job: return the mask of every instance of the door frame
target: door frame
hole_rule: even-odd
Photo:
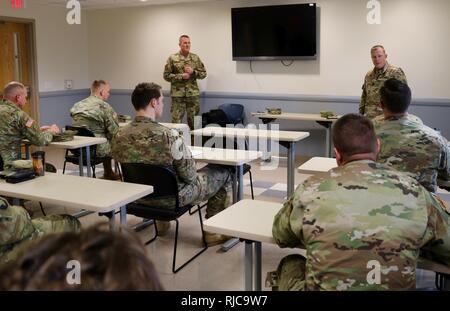
[[[31,90],[31,94],[29,94],[30,99],[32,100],[27,103],[30,105],[31,117],[36,120],[40,123],[39,85],[38,80],[37,50],[36,47],[36,25],[35,19],[21,18],[15,17],[1,16],[0,14],[0,21],[22,23],[26,25],[27,33],[28,48],[29,62],[29,71]],[[4,86],[0,86],[2,88]]]

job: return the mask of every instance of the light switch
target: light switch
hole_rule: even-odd
[[[73,87],[73,80],[64,80],[64,83],[65,89],[72,89]]]

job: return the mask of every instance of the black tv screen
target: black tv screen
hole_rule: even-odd
[[[256,60],[293,59],[316,58],[316,3],[302,4],[238,8],[232,8],[232,42],[233,60]]]

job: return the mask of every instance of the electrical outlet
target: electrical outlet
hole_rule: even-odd
[[[66,90],[67,89],[69,90],[73,88],[73,80],[64,80],[64,85]]]

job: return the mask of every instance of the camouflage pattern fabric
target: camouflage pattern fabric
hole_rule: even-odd
[[[380,90],[383,85],[385,81],[391,78],[395,78],[405,83],[407,83],[406,77],[402,69],[394,66],[388,63],[386,63],[385,67],[381,69],[374,68],[366,74],[362,88],[362,93],[361,100],[359,108],[359,113],[368,117],[372,119],[379,115],[384,114],[379,104],[380,102]]]
[[[70,113],[73,120],[73,125],[80,126],[85,125],[94,133],[96,137],[102,137],[107,138],[108,142],[98,145],[97,146],[97,155],[100,157],[110,156],[111,147],[109,146],[112,139],[117,132],[119,128],[118,116],[112,107],[108,103],[93,95],[77,103],[70,109]]]
[[[400,171],[407,172],[431,192],[436,192],[437,188],[437,177],[446,180],[450,179],[450,147],[446,139],[434,130],[423,124],[422,120],[416,116],[409,114],[401,117],[391,117],[387,118],[380,116],[374,119],[374,124],[375,130],[381,142],[381,150],[378,156],[377,162],[385,163]]]
[[[165,66],[163,76],[166,81],[171,83],[171,90],[170,94],[172,99],[172,106],[171,110],[173,123],[180,123],[184,115],[184,112],[187,111],[187,116],[189,127],[194,130],[194,116],[197,115],[200,109],[199,104],[199,99],[200,91],[197,83],[197,79],[204,79],[207,75],[204,65],[198,56],[194,53],[190,53],[185,57],[179,52],[169,57]],[[185,81],[182,77],[185,66],[191,66],[194,71],[190,78]]]
[[[4,169],[7,170],[12,168],[12,161],[20,159],[20,147],[23,139],[28,139],[32,145],[43,146],[51,142],[53,137],[51,133],[47,131],[45,132],[41,131],[38,123],[34,120],[25,112],[12,103],[6,100],[0,100],[0,156],[2,157],[4,164]]]
[[[187,111],[187,121],[188,125],[191,130],[195,129],[194,118],[199,113],[200,109],[200,102],[199,97],[172,97],[171,113],[172,117],[172,123],[182,123],[183,117]]]
[[[272,234],[280,247],[301,247],[306,249],[305,280],[299,279],[299,272],[289,277],[285,272],[284,276],[297,281],[280,279],[279,284],[287,284],[294,289],[315,290],[384,290],[415,288],[415,271],[420,249],[425,249],[446,264],[450,266],[449,221],[449,215],[439,201],[416,181],[405,174],[383,165],[369,160],[358,160],[331,170],[325,174],[311,177],[298,187],[274,219]],[[372,269],[368,267],[369,261],[375,261],[380,265],[379,282],[369,281],[369,273]],[[296,285],[295,282],[305,282]]]
[[[23,207],[19,206],[9,205],[6,199],[0,197],[0,264],[14,259],[20,251],[26,247],[30,242],[46,234],[70,231],[79,231],[81,225],[77,219],[69,215],[51,215],[35,219],[31,219],[28,213]]]
[[[179,199],[180,205],[195,204],[208,200],[207,211],[207,218],[212,216],[229,206],[231,202],[231,180],[229,168],[218,165],[207,165],[197,172],[195,162],[178,131],[170,129],[145,117],[137,116],[131,123],[121,128],[112,142],[112,154],[115,160],[121,163],[143,163],[155,165],[172,166],[176,173],[179,187]],[[139,203],[173,208],[175,203],[173,199],[162,198],[158,199],[141,199]]]

